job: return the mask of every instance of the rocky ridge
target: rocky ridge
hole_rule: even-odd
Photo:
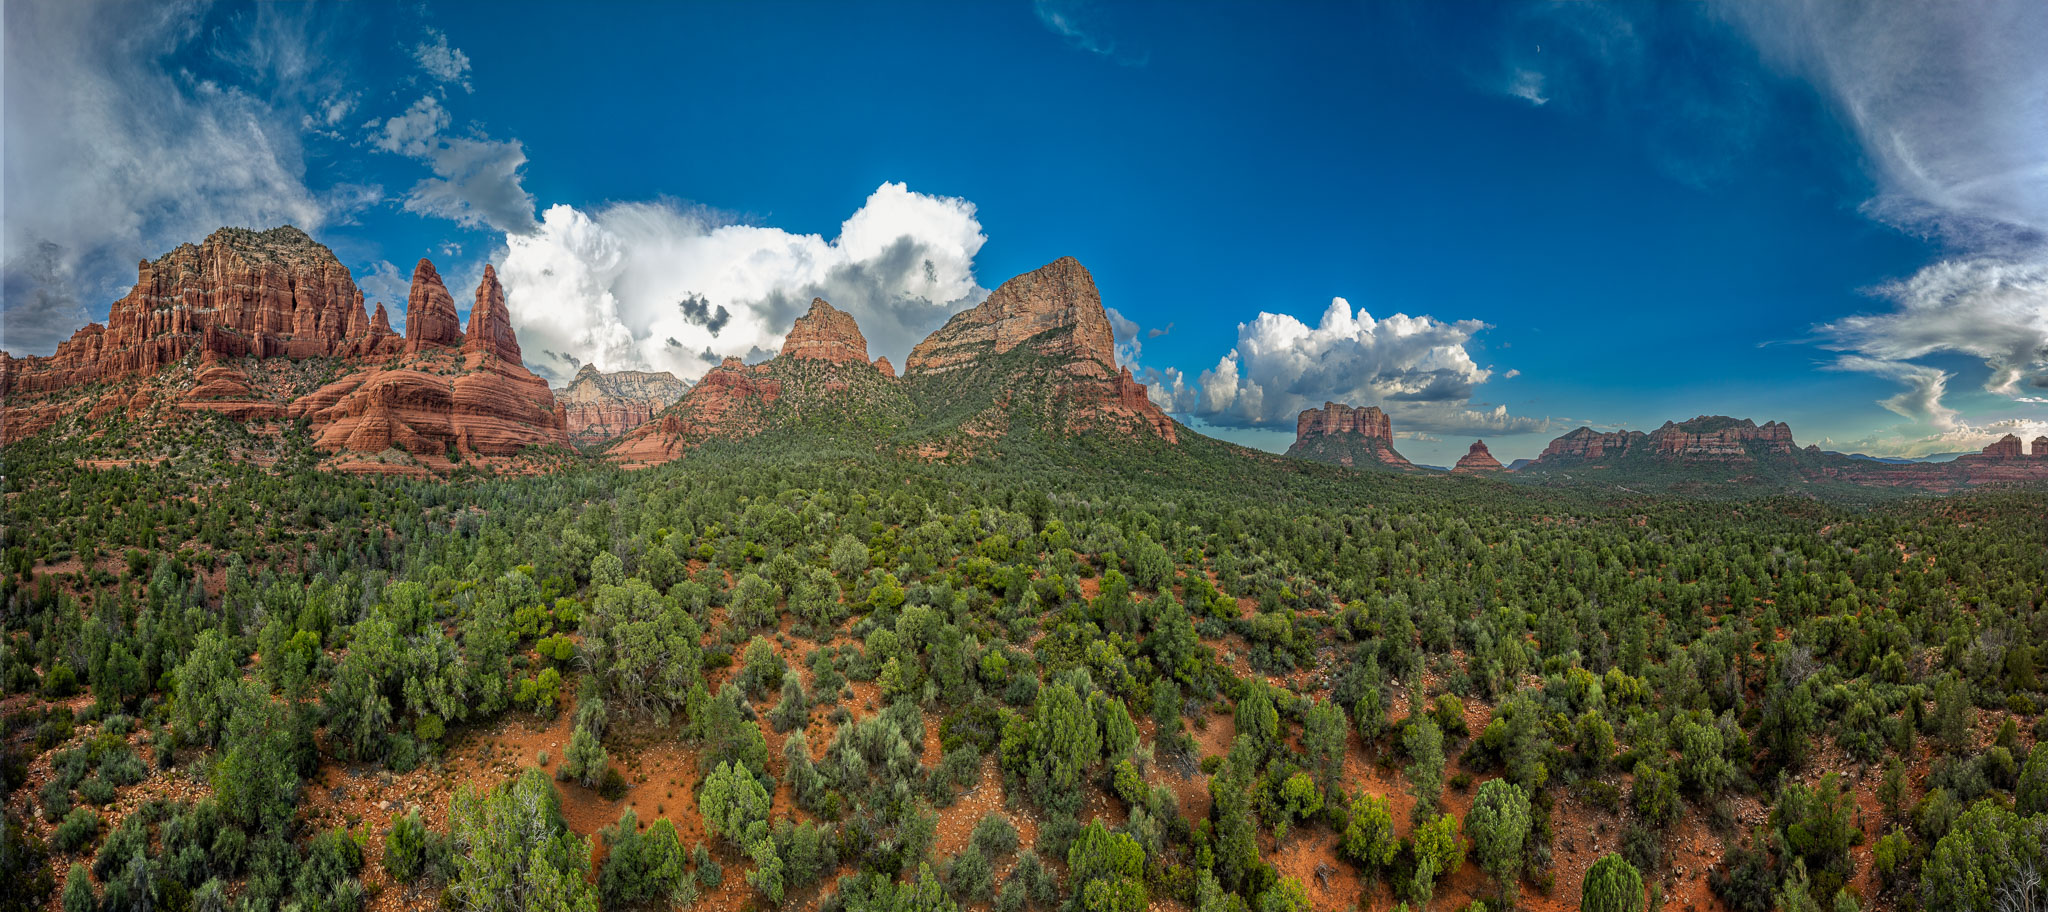
[[[1760,426],[1749,419],[1735,419],[1722,416],[1700,416],[1685,422],[1667,422],[1653,432],[1627,431],[1600,432],[1583,426],[1553,440],[1538,458],[1538,463],[1610,460],[1629,457],[1649,457],[1666,461],[1749,463],[1760,457],[1791,457],[1796,449],[1789,426],[1773,420]]]
[[[1063,432],[1138,433],[1177,443],[1179,427],[1157,407],[1127,369],[1116,364],[1113,337],[1100,296],[1087,270],[1069,256],[1004,283],[980,305],[957,315],[912,350],[900,379],[887,357],[868,362],[866,342],[853,318],[819,298],[793,326],[776,358],[750,366],[730,358],[704,376],[678,403],[608,448],[607,457],[632,468],[668,462],[707,440],[747,438],[773,428],[809,422],[887,437],[920,420],[942,426],[940,432],[975,438],[1002,436],[1018,418]],[[946,446],[924,441],[903,444],[908,452],[929,456],[952,451]]]
[[[1113,333],[1099,291],[1089,271],[1070,255],[1006,281],[978,306],[957,314],[913,349],[904,363],[904,379],[928,381],[961,372],[977,372],[979,386],[1000,391],[981,419],[991,425],[1000,423],[996,414],[1020,407],[1038,410],[1040,418],[1068,432],[1100,431],[1145,434],[1178,443],[1177,425],[1149,398],[1147,389],[1116,361]],[[1031,357],[1026,363],[1000,357],[1019,351]]]

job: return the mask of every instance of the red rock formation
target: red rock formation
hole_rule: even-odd
[[[876,358],[873,366],[883,375],[892,379],[896,378],[897,374],[894,367],[886,356]]]
[[[1973,457],[1960,457],[1967,459],[1994,461],[2016,460],[2024,458],[2023,446],[2020,438],[2012,434],[2007,434],[1991,444],[1987,445],[1981,452]]]
[[[2031,444],[2031,455],[2037,458],[2048,458],[2048,435],[2043,435],[2034,439]],[[4,384],[0,384],[0,388],[4,388]]]
[[[654,419],[659,413],[684,395],[692,385],[667,372],[621,371],[606,373],[586,363],[567,387],[555,390],[553,394],[564,415],[565,427],[572,441],[581,444],[599,443],[619,436]]]
[[[521,351],[513,330],[503,290],[499,283],[493,266],[487,264],[476,292],[468,330],[463,346],[465,352],[492,355],[514,363],[522,363]]]
[[[460,323],[453,300],[436,269],[428,259],[421,258],[413,275],[406,313],[405,352],[414,353],[434,347],[459,347],[464,341]]]
[[[317,449],[373,454],[392,447],[435,461],[452,452],[460,456],[511,456],[530,446],[569,445],[565,420],[545,382],[524,367],[494,268],[488,265],[477,289],[469,339],[458,331],[452,300],[431,262],[423,258],[416,269],[408,306],[406,354],[322,388],[292,404],[290,416],[308,418]],[[459,353],[446,352],[448,346],[462,346]]]
[[[1569,460],[1607,460],[1642,453],[1664,460],[1733,463],[1752,462],[1758,456],[1792,456],[1796,449],[1789,426],[1775,420],[1759,426],[1749,419],[1738,420],[1722,416],[1700,416],[1685,422],[1668,422],[1648,435],[1635,431],[1598,432],[1584,426],[1551,441],[1537,461],[1553,463]]]
[[[763,430],[762,411],[782,396],[782,383],[768,376],[768,364],[747,366],[738,358],[729,357],[695,383],[689,392],[657,420],[638,426],[605,452],[610,460],[631,467],[654,465],[675,459],[684,452],[711,437],[734,439],[748,437]]]
[[[1145,388],[1116,363],[1113,335],[1100,295],[1088,271],[1072,257],[1063,257],[1050,264],[1007,281],[978,306],[956,315],[912,350],[905,363],[905,379],[926,378],[983,364],[988,358],[1024,346],[1049,363],[1049,369],[1034,369],[1033,379],[1051,379],[1056,419],[1072,430],[1145,431],[1177,443],[1176,424],[1147,397]]]
[[[852,316],[834,307],[821,298],[814,298],[807,313],[795,321],[781,349],[781,355],[789,358],[822,360],[837,365],[856,361],[867,362],[866,341]]]
[[[1389,417],[1377,407],[1369,406],[1362,408],[1327,401],[1322,408],[1305,410],[1297,416],[1297,439],[1346,433],[1357,433],[1373,439],[1392,441]]]
[[[329,250],[292,226],[283,226],[264,232],[223,227],[197,245],[184,244],[156,260],[140,262],[134,289],[113,305],[106,325],[88,324],[49,356],[17,359],[8,389],[16,394],[55,391],[95,382],[149,374],[203,346],[227,357],[301,357],[348,354],[363,319],[363,297],[345,268]]]
[[[963,367],[986,355],[1004,353],[1033,338],[1062,328],[1071,331],[1050,337],[1035,347],[1039,354],[1057,358],[1094,361],[1104,366],[1105,377],[1115,364],[1113,334],[1098,291],[1088,271],[1072,257],[1062,257],[1052,263],[1004,283],[979,306],[959,314],[913,349],[905,363],[905,376],[938,373]]]
[[[1372,406],[1360,408],[1327,401],[1322,408],[1305,410],[1297,415],[1297,439],[1288,451],[1290,455],[1351,466],[1363,461],[1410,468],[1411,463],[1394,449],[1390,418],[1380,409]]]
[[[1648,442],[1657,455],[1667,458],[1738,462],[1749,461],[1756,455],[1788,456],[1796,449],[1788,425],[1773,420],[1759,427],[1750,419],[1736,420],[1718,416],[1701,416],[1684,423],[1668,422],[1648,436]]]
[[[1454,474],[1472,474],[1499,471],[1504,467],[1490,453],[1482,440],[1475,440],[1466,454],[1457,461],[1453,470]]]
[[[184,245],[141,269],[135,290],[114,305],[107,325],[88,324],[48,358],[2,359],[0,435],[10,442],[73,413],[92,420],[119,413],[170,420],[180,413],[215,412],[236,420],[308,418],[317,449],[377,452],[396,445],[431,463],[448,455],[509,456],[531,445],[568,444],[562,419],[544,382],[525,370],[492,268],[477,291],[477,344],[460,353],[446,348],[463,342],[451,300],[430,262],[420,261],[410,299],[409,340],[394,335],[382,305],[373,316],[363,310],[361,293],[333,254],[294,228],[261,232],[224,228],[199,245]],[[346,376],[308,395],[295,392],[305,376],[287,364],[273,368],[249,359],[301,359],[315,356],[338,357]],[[117,382],[105,393],[78,390],[84,383]]]
[[[1646,435],[1638,431],[1597,432],[1588,427],[1581,427],[1553,440],[1538,457],[1538,462],[1566,460],[1596,460],[1624,455],[1646,439]]]

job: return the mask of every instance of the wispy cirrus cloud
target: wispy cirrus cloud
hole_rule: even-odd
[[[1839,353],[1833,367],[1889,377],[1905,388],[1879,404],[1907,418],[1934,445],[1953,445],[1959,432],[1979,440],[1995,435],[1996,423],[1973,424],[1944,402],[1953,374],[1928,363],[1929,357],[1964,355],[1984,364],[1983,390],[2023,408],[2039,404],[2029,390],[2048,389],[2048,117],[2043,117],[2048,75],[2048,5],[2028,0],[1995,0],[1961,5],[1864,3],[1851,0],[1723,0],[1715,7],[1751,37],[1771,65],[1808,81],[1831,102],[1859,141],[1878,191],[1862,208],[1873,219],[1942,242],[1949,255],[1905,280],[1880,284],[1872,293],[1893,306],[1890,311],[1848,316],[1816,326],[1822,346]]]
[[[1043,26],[1063,38],[1070,47],[1110,60],[1120,65],[1133,67],[1142,66],[1149,62],[1149,54],[1122,46],[1113,38],[1102,7],[1094,0],[1033,0],[1034,12]]]

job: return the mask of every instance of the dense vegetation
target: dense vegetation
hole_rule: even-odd
[[[1727,850],[1710,876],[1712,897],[1733,910],[1992,909],[2048,867],[2048,746],[2040,645],[2048,633],[2048,495],[2015,491],[1848,507],[1795,497],[1733,503],[1519,488],[1493,481],[1364,473],[1247,456],[1218,444],[1041,436],[1023,426],[971,462],[921,463],[778,432],[637,474],[590,466],[548,476],[431,483],[327,476],[290,454],[268,471],[221,458],[205,438],[152,468],[87,469],[64,441],[40,437],[7,449],[4,540],[5,837],[0,906],[88,910],[359,909],[379,890],[438,895],[461,910],[680,906],[740,883],[758,905],[818,903],[828,910],[1140,910],[1161,899],[1201,912],[1303,912],[1334,866],[1292,872],[1275,862],[1287,845],[1323,838],[1362,883],[1364,908],[1442,906],[1461,871],[1473,886],[1455,895],[1502,910],[1535,892],[1590,911],[1651,909],[1687,882],[1671,861],[1677,832],[1711,832]],[[563,714],[573,733],[557,765],[456,795],[444,816],[399,810],[352,830],[306,826],[300,799],[323,769],[357,776],[433,765],[496,719]],[[687,746],[703,774],[696,792],[658,818],[576,833],[560,810],[571,789],[618,796],[636,787],[615,762],[648,734]],[[935,853],[940,814],[991,775],[1010,813],[981,816],[959,852]],[[1572,872],[1559,871],[1564,819],[1619,829],[1618,849]],[[174,775],[200,786],[196,798],[154,788]],[[1407,789],[1368,788],[1374,768]]]

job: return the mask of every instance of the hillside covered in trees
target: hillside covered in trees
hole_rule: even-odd
[[[6,450],[5,601],[5,907],[92,910],[761,908],[1284,911],[1359,909],[1994,909],[2048,866],[2048,749],[2039,643],[2048,632],[2048,495],[2012,490],[1848,508],[1802,499],[1709,502],[1536,490],[1480,479],[1405,476],[1249,457],[1219,443],[1018,432],[973,459],[924,462],[775,431],[634,474],[594,464],[535,478],[459,473],[451,483],[326,475],[288,454],[267,470],[227,460],[204,440],[153,468],[87,468],[64,438],[37,437]]]

